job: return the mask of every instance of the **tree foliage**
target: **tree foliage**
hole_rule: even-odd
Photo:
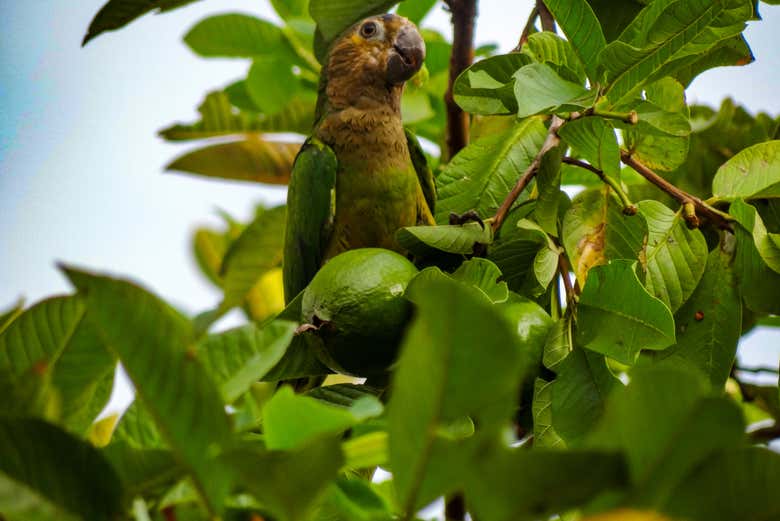
[[[388,374],[366,380],[332,374],[300,329],[300,297],[284,309],[281,278],[286,208],[259,208],[249,224],[225,216],[222,229],[199,228],[192,237],[193,254],[205,277],[225,293],[220,303],[194,317],[185,316],[137,283],[72,266],[60,267],[75,291],[26,308],[18,302],[0,315],[0,520],[137,520],[412,520],[437,497],[460,497],[474,520],[487,521],[562,519],[776,519],[780,514],[780,456],[761,445],[780,436],[779,388],[745,383],[734,359],[740,338],[759,323],[777,326],[780,313],[780,118],[748,112],[727,99],[718,109],[686,103],[685,88],[699,74],[718,65],[744,65],[754,59],[742,32],[759,8],[753,0],[547,0],[535,13],[550,13],[563,35],[531,26],[516,51],[500,55],[490,48],[451,85],[455,101],[471,115],[471,143],[447,162],[433,154],[438,194],[436,226],[399,229],[398,240],[423,268],[405,290],[414,308]],[[183,39],[201,57],[228,57],[248,60],[248,75],[204,97],[198,122],[173,124],[159,133],[167,141],[197,141],[202,147],[172,161],[168,168],[199,176],[286,185],[299,144],[313,122],[321,60],[331,39],[362,17],[395,7],[393,0],[271,0],[282,23],[229,12],[201,20]],[[406,125],[437,148],[447,143],[446,92],[452,47],[445,36],[426,28],[426,70],[407,86],[402,109]],[[95,15],[83,42],[122,27],[148,12],[173,10],[193,1],[111,0]],[[121,363],[136,388],[136,401],[121,418],[95,419],[108,400],[116,364]],[[423,25],[434,0],[405,0],[397,11]],[[214,333],[213,321],[237,306],[247,315],[245,326]],[[325,383],[298,395],[284,381],[315,376]],[[450,215],[476,211],[482,222],[449,222]],[[378,466],[390,472],[385,481],[372,479]]]

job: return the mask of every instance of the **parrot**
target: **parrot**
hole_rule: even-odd
[[[371,247],[385,248],[406,254],[395,238],[396,231],[402,227],[435,224],[433,214],[436,194],[433,176],[416,136],[402,126],[401,99],[405,84],[422,68],[426,53],[424,41],[415,25],[406,18],[393,14],[367,17],[340,35],[330,47],[322,68],[312,135],[305,141],[294,162],[287,197],[287,223],[284,240],[283,283],[286,303],[290,303],[308,284],[323,264],[340,253],[352,249]]]

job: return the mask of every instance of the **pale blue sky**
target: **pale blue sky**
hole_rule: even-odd
[[[164,164],[187,147],[167,145],[155,136],[157,130],[177,120],[194,120],[196,107],[207,90],[227,85],[247,72],[246,61],[203,60],[193,55],[181,42],[182,35],[200,18],[216,12],[241,11],[274,18],[265,0],[205,0],[163,16],[147,16],[121,31],[103,35],[83,49],[79,45],[89,21],[105,0],[11,2],[0,0],[0,239],[0,308],[24,294],[29,302],[70,289],[54,267],[55,259],[133,277],[187,311],[197,312],[213,306],[220,296],[198,275],[188,249],[191,230],[199,223],[218,223],[213,210],[220,207],[245,220],[256,202],[275,204],[284,201],[284,189],[211,181],[160,172]],[[765,21],[752,24],[747,35],[758,61],[745,69],[727,68],[706,73],[688,90],[690,99],[717,105],[728,94],[752,110],[780,114],[780,7],[761,6]],[[477,33],[479,43],[497,42],[504,51],[513,47],[532,4],[530,0],[482,0]],[[780,341],[776,333],[762,332],[750,339],[761,359],[777,362]],[[439,8],[427,24],[448,32],[448,16]]]

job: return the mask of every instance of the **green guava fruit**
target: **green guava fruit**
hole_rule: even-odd
[[[320,269],[304,292],[302,303],[302,323],[311,325],[310,332],[322,340],[317,353],[326,365],[337,372],[359,376],[367,376],[383,372],[393,361],[406,323],[411,313],[411,303],[403,297],[406,286],[419,270],[405,257],[392,251],[378,248],[366,248],[347,251],[331,259]]]

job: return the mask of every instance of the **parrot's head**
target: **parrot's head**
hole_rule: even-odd
[[[327,84],[327,93],[332,106],[342,108],[346,106],[359,106],[375,102],[383,103],[399,101],[403,85],[421,69],[425,58],[425,44],[416,26],[405,18],[392,13],[367,18],[347,30],[331,47],[324,71]]]

